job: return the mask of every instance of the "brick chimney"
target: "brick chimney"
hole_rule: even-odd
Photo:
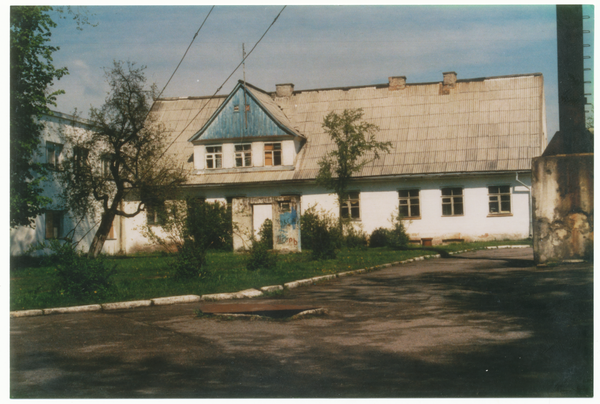
[[[406,87],[406,76],[392,76],[394,77],[389,77],[389,91],[394,91],[398,90],[403,89]]]
[[[444,72],[443,75],[443,84],[445,87],[447,86],[453,89],[455,85],[457,80],[457,76],[456,72]]]
[[[279,97],[289,97],[293,94],[294,88],[294,84],[290,83],[286,83],[284,84],[276,84],[276,96]]]

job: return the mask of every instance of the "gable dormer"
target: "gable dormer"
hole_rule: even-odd
[[[283,122],[275,116],[283,116],[277,105],[261,95],[265,92],[255,87],[240,81],[203,127],[193,136],[188,140],[195,144],[204,143],[212,143],[216,141],[229,141],[243,139],[251,140],[261,138],[285,137],[291,139],[295,137],[305,138],[289,125],[289,121]]]
[[[293,169],[296,156],[305,138],[292,127],[289,120],[268,93],[240,81],[203,127],[189,139],[194,145],[194,164],[199,173],[207,173],[233,169],[239,170],[272,169]]]

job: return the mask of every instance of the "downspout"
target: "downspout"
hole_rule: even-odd
[[[518,179],[520,173],[516,172],[516,181],[520,184],[527,188],[529,196],[529,237],[531,238],[533,237],[532,224],[533,219],[532,214],[532,192],[530,186],[527,185]]]

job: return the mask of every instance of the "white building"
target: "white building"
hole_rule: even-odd
[[[368,233],[379,227],[389,227],[392,214],[400,208],[410,237],[416,242],[429,239],[435,244],[457,240],[465,241],[527,238],[531,235],[530,191],[532,158],[541,155],[547,143],[544,89],[542,74],[531,74],[458,80],[455,72],[444,73],[442,82],[410,84],[405,77],[391,77],[387,84],[353,87],[295,91],[292,84],[276,85],[276,92],[267,92],[240,81],[228,96],[210,97],[169,98],[158,100],[152,110],[169,131],[173,144],[171,151],[194,172],[186,187],[189,193],[210,201],[300,195],[299,214],[309,206],[316,205],[337,215],[349,216]],[[340,209],[332,192],[315,185],[319,161],[332,147],[332,142],[321,126],[327,113],[363,108],[364,120],[378,126],[377,140],[392,142],[392,151],[362,169],[353,182],[351,200]],[[132,229],[146,220],[140,216],[127,224],[127,251],[131,252],[144,244]],[[252,210],[254,231],[271,212],[271,207],[253,203]]]
[[[435,244],[459,240],[526,239],[531,233],[531,160],[542,154],[547,143],[544,89],[542,74],[531,74],[458,80],[455,72],[443,73],[443,82],[407,84],[405,77],[390,77],[389,82],[379,85],[294,91],[294,84],[279,84],[272,93],[240,81],[228,96],[158,99],[152,108],[155,117],[169,133],[169,152],[193,173],[184,188],[188,194],[211,201],[243,203],[251,207],[249,227],[256,231],[264,219],[276,212],[271,203],[284,203],[282,197],[293,196],[298,203],[291,213],[299,216],[307,207],[315,205],[336,215],[341,214],[350,218],[368,234],[378,227],[389,227],[392,214],[400,209],[411,241]],[[377,140],[392,143],[391,152],[365,166],[352,183],[350,200],[340,208],[332,191],[316,186],[315,181],[319,168],[318,162],[334,145],[321,126],[327,113],[360,108],[365,112],[362,120],[378,125]],[[105,251],[132,253],[149,247],[140,230],[145,224],[153,225],[154,216],[143,213],[131,219],[117,218],[115,239],[106,243]],[[236,246],[240,247],[244,240],[237,240]]]
[[[23,226],[10,229],[10,252],[12,256],[22,254],[35,245],[47,242],[53,239],[62,240],[68,239],[79,242],[77,248],[83,251],[87,251],[97,229],[98,221],[90,216],[79,221],[70,212],[63,207],[59,198],[61,185],[55,175],[61,170],[61,164],[65,157],[73,152],[67,139],[71,136],[80,136],[90,129],[86,121],[63,113],[53,112],[52,115],[43,116],[44,130],[38,152],[34,157],[37,162],[45,163],[49,169],[50,174],[47,181],[43,182],[44,194],[52,199],[52,203],[47,207],[48,212],[37,217],[33,227]],[[123,227],[117,217],[102,251],[108,254],[114,254],[124,249],[118,234]]]

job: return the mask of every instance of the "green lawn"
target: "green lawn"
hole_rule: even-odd
[[[36,266],[32,261],[26,265],[11,265],[10,300],[10,310],[20,310],[59,307],[87,304],[125,301],[191,294],[197,295],[238,291],[244,289],[281,284],[296,280],[379,265],[428,254],[436,254],[442,251],[448,252],[469,249],[483,248],[490,245],[531,244],[529,240],[476,243],[460,243],[430,248],[412,248],[402,251],[395,251],[384,248],[345,250],[340,251],[336,260],[311,261],[309,251],[298,254],[279,254],[277,268],[270,270],[247,271],[245,267],[245,255],[226,252],[213,252],[208,254],[207,262],[212,274],[209,278],[180,282],[170,276],[174,257],[162,254],[121,257],[106,257],[107,262],[116,266],[115,287],[111,294],[103,299],[93,296],[83,300],[78,300],[61,294],[56,284],[54,266]]]

